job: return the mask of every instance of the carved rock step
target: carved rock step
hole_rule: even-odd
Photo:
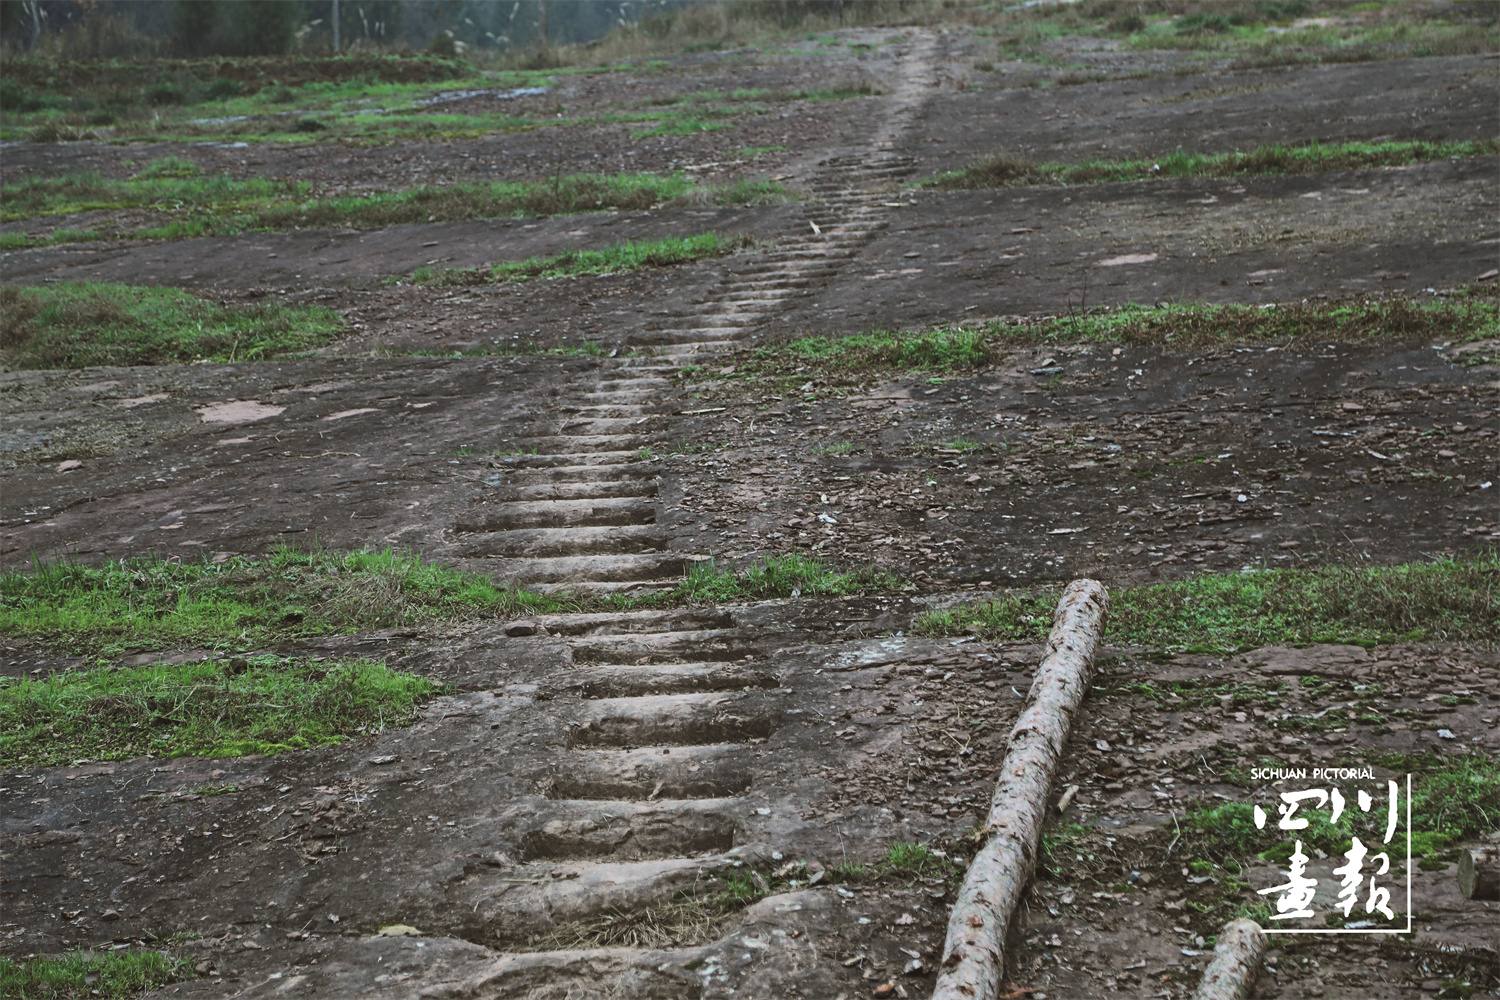
[[[751,739],[767,739],[779,726],[779,707],[784,698],[772,693],[714,693],[663,695],[594,700],[582,703],[576,714],[577,725],[569,731],[569,748],[606,746],[629,747],[739,743]]]
[[[605,665],[576,668],[541,689],[554,694],[569,692],[587,699],[600,699],[662,694],[719,691],[743,691],[749,689],[776,689],[781,686],[778,673],[764,664],[710,661],[703,662],[636,665]]]
[[[637,435],[552,435],[514,439],[514,446],[522,453],[577,456],[586,453],[617,452],[627,448],[636,451],[649,443],[647,438]]]
[[[573,663],[579,664],[605,664],[680,663],[737,660],[758,655],[763,649],[763,644],[750,639],[735,629],[706,629],[689,631],[670,631],[590,636],[576,640],[571,645]]]
[[[631,450],[604,450],[581,453],[528,452],[494,457],[494,463],[499,468],[542,478],[558,475],[564,478],[585,476],[596,477],[602,474],[617,475],[656,475],[655,471],[640,464],[639,449]]]
[[[721,349],[730,349],[743,334],[745,329],[737,327],[719,327],[707,328],[691,325],[684,325],[680,327],[663,327],[656,333],[645,333],[632,335],[643,338],[649,338],[655,336],[669,338],[669,342],[688,342],[714,344]]]
[[[671,379],[646,375],[635,376],[623,373],[620,375],[599,381],[591,392],[582,393],[578,398],[585,399],[600,393],[635,393],[644,398],[658,390],[671,386]]]
[[[671,412],[657,405],[652,405],[634,401],[628,402],[595,402],[583,403],[570,401],[558,407],[565,412],[585,417],[604,418],[637,417]],[[633,401],[650,397],[645,394],[633,394]]]
[[[596,864],[582,867],[575,878],[537,883],[489,880],[480,875],[462,886],[451,910],[459,920],[462,936],[490,946],[527,945],[563,924],[578,922],[612,913],[625,914],[658,905],[710,879],[723,862],[716,859],[701,860],[685,859]]]
[[[536,558],[490,558],[467,560],[464,566],[507,585],[526,586],[545,591],[575,589],[597,594],[646,587],[653,589],[675,587],[683,574],[683,557],[679,554],[661,553],[585,555]]]
[[[656,428],[668,420],[669,415],[657,413],[639,417],[592,417],[580,414],[578,419],[567,421],[560,429],[561,433],[566,434],[600,435],[605,434],[633,434]]]
[[[691,352],[675,351],[658,353],[658,357],[667,357],[683,353],[701,353],[705,351],[715,351],[720,352],[731,349],[743,332],[741,328],[710,334],[700,330],[689,330],[677,332],[662,331],[651,333],[631,334],[628,339],[630,343],[670,347],[692,347]]]
[[[549,500],[570,500],[641,497],[655,497],[659,488],[655,478],[622,478],[600,479],[596,468],[589,479],[521,484],[498,485],[486,499],[492,503],[527,502]]]
[[[495,557],[528,558],[654,552],[667,544],[666,538],[654,524],[643,525],[537,528],[467,534],[458,548],[458,554],[467,558]]]
[[[748,747],[737,744],[677,746],[664,755],[659,748],[626,749],[594,748],[572,752],[544,791],[551,798],[644,800],[654,794],[676,800],[740,795],[751,786],[755,766]]]
[[[735,842],[736,814],[746,811],[742,801],[732,798],[702,798],[677,801],[532,799],[517,799],[500,819],[501,826],[512,828],[504,835],[514,842],[521,861],[614,857],[619,860],[669,857],[730,851]]]
[[[503,531],[522,528],[555,527],[582,525],[634,525],[655,523],[657,505],[648,498],[634,497],[572,500],[541,500],[498,504],[492,509],[471,512],[455,525],[455,530],[462,533]]]

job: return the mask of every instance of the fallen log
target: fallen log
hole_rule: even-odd
[[[1214,949],[1214,956],[1194,994],[1194,1000],[1246,1000],[1250,995],[1260,971],[1268,940],[1261,927],[1251,920],[1242,918],[1229,922],[1220,933]]]
[[[1491,847],[1465,849],[1460,855],[1458,867],[1458,885],[1460,892],[1465,899],[1477,901],[1500,901],[1500,848]]]
[[[1004,946],[1006,930],[1033,873],[1052,782],[1074,718],[1089,690],[1095,654],[1108,605],[1108,591],[1095,580],[1076,580],[1067,587],[1058,605],[1045,653],[1009,740],[985,829],[987,839],[969,867],[951,914],[933,1000],[990,1000],[995,997],[1005,965]]]

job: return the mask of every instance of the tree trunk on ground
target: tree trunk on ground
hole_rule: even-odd
[[[1206,971],[1194,996],[1194,1000],[1246,1000],[1250,995],[1260,971],[1267,944],[1266,934],[1255,922],[1243,918],[1229,922],[1219,934],[1212,961]]]
[[[1458,871],[1458,885],[1463,898],[1476,901],[1500,901],[1500,848],[1469,848],[1460,855]]]
[[[1094,656],[1108,606],[1108,593],[1100,582],[1077,579],[1065,590],[1056,612],[1046,651],[1019,717],[1011,732],[986,826],[987,840],[970,865],[952,912],[933,1000],[990,1000],[995,997],[1005,963],[1004,944],[1007,927],[1033,872],[1042,828],[1047,813],[1053,776],[1064,750],[1073,719],[1089,690]]]

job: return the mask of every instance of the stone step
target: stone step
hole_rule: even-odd
[[[595,700],[583,703],[576,717],[577,724],[569,730],[569,748],[602,746],[625,747],[692,745],[742,742],[769,737],[779,726],[779,696],[762,694],[706,693]]]
[[[647,550],[654,552],[667,546],[667,538],[655,524],[552,528],[529,528],[504,531],[467,533],[458,548],[460,555],[466,558],[500,557],[515,558],[548,558],[552,557],[609,554],[641,554]]]
[[[655,523],[659,505],[649,496],[569,500],[545,500],[498,503],[466,512],[455,524],[454,530],[461,533],[492,532],[524,528],[581,526],[588,525],[634,525]]]
[[[637,477],[618,479],[598,479],[598,470],[594,470],[594,478],[568,481],[504,484],[495,488],[485,499],[490,503],[507,503],[552,500],[570,500],[637,497],[655,497],[659,486],[654,478]]]
[[[513,818],[516,851],[521,861],[549,861],[584,858],[633,859],[679,857],[684,855],[727,851],[734,846],[736,826],[735,813],[745,811],[744,803],[732,798],[702,798],[676,801],[591,800],[554,799],[539,804],[534,801],[518,803],[518,810],[507,818]]]
[[[586,699],[618,698],[654,694],[668,694],[713,691],[740,691],[748,689],[774,689],[780,687],[779,675],[766,664],[755,661],[702,661],[686,663],[664,663],[640,665],[614,665],[580,666],[555,681],[544,685],[545,689],[558,692],[573,692]]]
[[[607,435],[636,434],[659,428],[670,420],[666,414],[651,414],[643,417],[583,417],[566,422],[559,429],[560,434]]]
[[[607,450],[579,453],[530,452],[495,456],[492,460],[498,468],[540,476],[564,470],[560,473],[565,476],[583,475],[582,470],[590,470],[588,475],[597,476],[601,468],[615,469],[641,462],[639,449],[629,450]],[[654,471],[634,473],[610,471],[609,475],[644,474],[656,475]]]
[[[747,747],[737,744],[675,746],[669,755],[663,755],[658,748],[627,749],[592,748],[571,753],[565,766],[544,790],[548,796],[573,799],[614,799],[637,800],[659,795],[677,800],[740,795],[751,787],[753,762]]]
[[[610,592],[647,585],[654,587],[674,586],[681,581],[684,560],[676,553],[629,553],[528,558],[489,558],[466,560],[465,566],[506,585],[532,587],[539,590],[584,590],[590,592]]]
[[[732,628],[707,630],[677,631],[591,636],[580,639],[571,644],[575,664],[622,664],[720,662],[758,655],[762,647]]]
[[[642,435],[559,435],[516,438],[513,443],[517,453],[550,454],[591,454],[605,452],[615,452],[629,449],[637,450],[649,444],[649,439]]]
[[[498,871],[491,881],[481,875],[455,888],[453,912],[460,915],[465,926],[473,929],[464,935],[492,947],[525,946],[558,927],[612,914],[627,914],[665,903],[710,877],[724,863],[717,859],[672,859],[621,863],[599,863],[582,867],[574,878],[518,883]]]

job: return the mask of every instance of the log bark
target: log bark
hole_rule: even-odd
[[[1460,856],[1458,868],[1458,885],[1463,898],[1476,901],[1500,901],[1500,847],[1476,848],[1464,850]]]
[[[1194,1000],[1246,1000],[1250,995],[1260,971],[1267,944],[1266,935],[1259,925],[1247,919],[1238,919],[1227,923],[1219,935],[1212,960],[1206,971],[1194,996]]]
[[[1095,653],[1109,603],[1105,586],[1093,580],[1076,580],[1067,587],[1058,606],[1045,654],[1018,719],[1011,732],[986,825],[987,840],[969,867],[951,914],[933,1000],[990,1000],[996,996],[1005,965],[1004,944],[1007,927],[1033,873],[1042,827],[1048,811],[1051,784],[1074,718],[1089,690]]]

